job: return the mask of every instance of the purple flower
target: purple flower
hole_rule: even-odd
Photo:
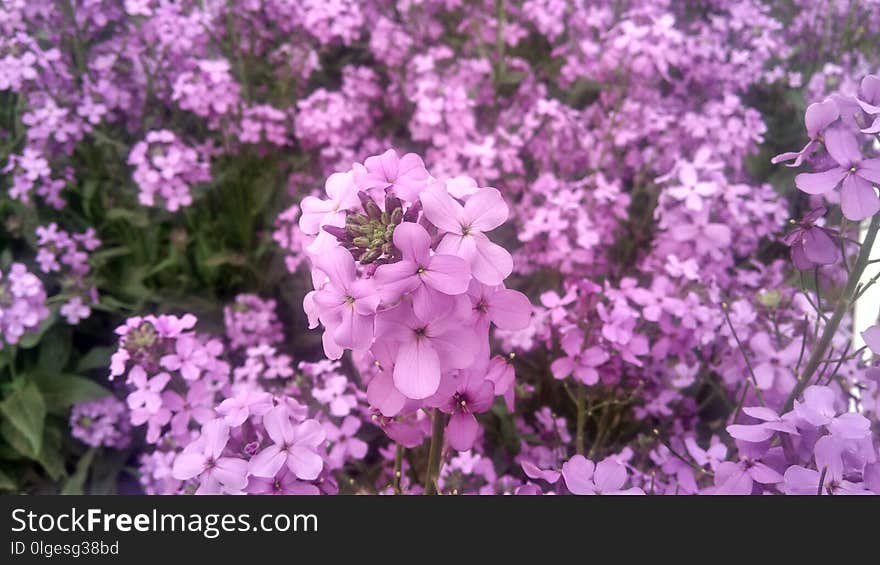
[[[249,472],[257,477],[272,478],[285,466],[299,479],[310,480],[317,478],[323,468],[323,460],[315,450],[325,439],[325,431],[319,422],[311,419],[294,426],[290,413],[286,407],[279,405],[269,410],[263,417],[263,422],[272,444],[266,447],[249,461]]]
[[[428,181],[429,176],[421,157],[413,153],[409,153],[399,157],[394,149],[389,149],[385,153],[367,158],[363,165],[355,164],[353,170],[354,180],[359,189],[366,191],[378,191],[382,193],[388,190],[397,197],[411,202],[415,202]]]
[[[822,132],[830,125],[838,119],[840,112],[836,103],[831,98],[822,102],[811,104],[807,109],[805,115],[805,123],[809,141],[799,152],[790,152],[777,155],[770,162],[776,164],[794,159],[793,163],[788,164],[789,167],[796,167],[801,165],[804,160],[809,157],[818,145]]]
[[[435,185],[424,191],[420,197],[427,219],[445,233],[437,248],[438,253],[456,255],[469,262],[473,276],[482,283],[493,286],[499,284],[512,272],[513,264],[511,256],[505,249],[490,241],[485,233],[498,227],[507,219],[509,211],[499,191],[494,188],[482,188],[468,198],[463,206],[450,196],[444,185]]]
[[[780,417],[774,410],[764,407],[744,407],[742,412],[756,419],[761,420],[760,424],[745,425],[740,423],[727,426],[728,433],[734,438],[753,443],[759,443],[768,440],[777,432],[781,432],[794,435],[798,435],[797,429],[789,412],[785,417]]]
[[[175,353],[161,357],[160,364],[166,369],[170,371],[179,371],[181,375],[185,379],[191,381],[198,379],[203,368],[209,360],[209,356],[202,345],[195,337],[187,336],[182,336],[176,340],[175,349]]]
[[[825,143],[828,153],[838,166],[816,173],[800,173],[795,179],[797,187],[808,194],[823,194],[836,188],[842,181],[841,200],[841,208],[845,217],[856,222],[872,216],[880,210],[880,201],[873,187],[873,183],[880,183],[880,159],[864,159],[860,150],[858,142],[854,134],[841,128],[837,128],[828,131],[825,136]]]
[[[329,281],[314,294],[314,302],[320,308],[319,317],[328,330],[334,343],[339,346],[355,349],[364,349],[369,347],[373,339],[375,314],[380,299],[374,288],[372,281],[357,278],[355,261],[350,252],[342,247],[335,247],[321,258],[318,265],[328,276]]]
[[[476,346],[472,331],[463,327],[459,318],[452,314],[426,322],[417,316],[407,304],[402,304],[380,316],[377,321],[377,335],[397,343],[397,353],[394,358],[393,381],[396,388],[405,396],[412,399],[424,399],[434,394],[439,389],[442,372],[449,369],[460,369],[468,367],[473,359]]]
[[[542,469],[530,461],[522,461],[521,464],[523,471],[529,478],[539,480],[537,479],[543,480],[551,484],[555,484],[562,474],[559,471]]]
[[[222,419],[216,419],[204,424],[200,438],[186,447],[174,461],[173,476],[179,480],[187,480],[198,477],[199,483],[197,494],[238,493],[247,485],[248,462],[240,458],[224,456],[224,451],[229,439],[229,426]]]
[[[446,430],[446,436],[450,446],[458,451],[466,451],[472,448],[477,438],[479,427],[475,414],[485,412],[490,408],[494,399],[494,384],[490,381],[483,378],[482,373],[464,372],[454,393],[439,404],[439,408],[444,412],[451,415]]]
[[[568,490],[577,495],[644,495],[643,489],[637,488],[622,489],[628,478],[626,466],[615,458],[609,457],[596,464],[581,455],[575,455],[562,465],[562,475]]]
[[[412,293],[413,307],[416,315],[426,319],[431,316],[431,311],[452,309],[453,301],[445,297],[462,294],[467,291],[471,278],[470,268],[464,260],[454,255],[430,254],[430,236],[422,226],[414,223],[405,222],[394,228],[393,239],[394,245],[402,253],[402,259],[398,262],[380,265],[376,270],[374,278],[378,289],[384,301],[390,304],[396,302],[402,295]]]
[[[291,472],[285,467],[275,477],[267,478],[253,476],[249,478],[248,484],[246,489],[249,494],[258,495],[320,495],[320,490],[316,485],[298,480],[295,474]]]
[[[272,406],[272,398],[269,393],[262,391],[250,389],[244,389],[235,396],[230,398],[225,399],[217,406],[216,411],[223,416],[228,425],[233,426],[239,426],[245,422],[250,416],[263,416]]]
[[[791,248],[791,257],[795,267],[801,270],[810,270],[818,266],[830,265],[836,263],[840,258],[839,246],[835,243],[832,232],[824,228],[815,225],[816,220],[824,216],[827,211],[823,206],[813,210],[797,223],[797,227],[784,237],[783,242]]]
[[[825,493],[835,495],[869,495],[873,493],[862,485],[845,480],[836,480],[826,474],[820,490],[820,479],[823,473],[797,465],[793,465],[786,470],[782,487],[783,492],[790,495],[820,495]]]
[[[754,483],[766,485],[774,485],[783,481],[783,476],[760,460],[743,459],[737,462],[726,461],[719,464],[715,471],[715,488],[712,494],[725,495],[745,495],[752,494]]]

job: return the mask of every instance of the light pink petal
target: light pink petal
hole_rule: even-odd
[[[851,174],[844,179],[840,197],[841,205],[841,210],[846,218],[853,221],[860,221],[870,217],[880,211],[880,201],[872,185],[860,176]]]
[[[434,289],[445,294],[456,295],[466,292],[471,278],[470,267],[464,259],[453,255],[441,255],[431,256],[426,270],[420,275],[425,284]]]
[[[782,489],[786,494],[793,495],[814,495],[818,494],[820,473],[816,471],[799,466],[791,466],[786,470],[783,478],[784,482]]]
[[[455,306],[455,299],[453,296],[439,292],[425,285],[421,285],[411,294],[413,311],[420,320],[431,320],[441,316],[447,315]]]
[[[751,494],[753,485],[753,480],[740,464],[728,461],[719,464],[715,472],[716,494],[723,495],[746,495]]]
[[[848,440],[858,440],[867,438],[871,436],[871,423],[866,417],[861,414],[855,413],[844,413],[832,420],[828,427],[832,434],[836,437]]]
[[[477,352],[478,344],[471,329],[459,325],[458,327],[444,328],[435,333],[434,326],[429,326],[427,333],[432,347],[439,355],[444,367],[460,369],[469,367]]]
[[[311,449],[306,447],[294,446],[290,451],[287,460],[287,466],[299,479],[306,480],[314,480],[319,476],[323,467],[323,459]]]
[[[354,309],[346,305],[342,310],[342,317],[340,322],[333,334],[333,338],[336,343],[343,347],[359,350],[367,349],[372,343],[374,335],[374,316],[365,316],[355,313]]]
[[[551,372],[556,379],[562,380],[571,375],[575,367],[575,363],[573,359],[569,357],[562,357],[557,359],[551,363]]]
[[[312,419],[308,419],[299,424],[295,429],[294,434],[293,443],[299,446],[305,446],[313,449],[318,447],[322,443],[326,437],[326,432],[324,427],[316,420]]]
[[[476,252],[471,261],[471,268],[473,276],[479,281],[486,285],[493,286],[500,284],[509,276],[513,269],[513,259],[507,250],[491,241],[483,234],[477,233],[472,236],[474,240]]]
[[[595,464],[581,455],[576,455],[563,464],[562,469],[562,473],[566,486],[573,494],[582,495],[590,495],[595,494],[596,486],[593,481],[593,477],[595,468]]]
[[[206,469],[207,459],[203,453],[197,452],[184,452],[177,456],[174,462],[172,470],[172,476],[178,480],[188,480],[200,474]]]
[[[782,482],[784,479],[782,475],[765,464],[760,462],[754,462],[749,470],[749,474],[755,482],[763,484],[776,484]]]
[[[215,466],[212,470],[212,475],[229,490],[236,491],[242,490],[247,484],[248,462],[240,458],[224,457],[217,460]]]
[[[421,193],[420,199],[425,217],[435,226],[442,231],[461,235],[461,225],[460,220],[464,213],[464,208],[448,194],[445,187],[441,184],[429,188]]]
[[[500,192],[496,188],[486,187],[469,197],[464,206],[464,212],[470,227],[481,232],[487,232],[496,228],[505,222],[509,214],[509,210]]]
[[[337,210],[346,210],[359,205],[359,200],[356,187],[354,183],[353,174],[350,172],[337,172],[330,175],[325,182],[325,191],[330,198],[335,204],[334,208]]]
[[[619,490],[627,480],[628,475],[625,466],[614,458],[607,458],[596,465],[593,479],[598,490],[603,493],[610,493]]]
[[[412,261],[423,264],[428,258],[428,253],[430,246],[430,237],[425,228],[418,224],[410,222],[403,222],[394,229],[393,236],[394,245],[401,251],[403,258]]]
[[[325,354],[329,360],[336,360],[341,358],[345,350],[337,344],[335,342],[332,337],[330,330],[323,332],[322,337],[322,343]]]
[[[206,444],[205,453],[209,456],[215,459],[219,458],[228,442],[229,436],[229,427],[223,419],[216,419],[207,423],[203,428],[203,434]]]
[[[733,437],[751,443],[759,443],[765,441],[774,435],[774,430],[765,427],[761,425],[750,425],[734,424],[727,426],[728,433]]]
[[[448,442],[450,446],[458,451],[466,451],[472,448],[478,434],[479,428],[478,422],[472,414],[468,414],[457,412],[451,417],[446,430]]]
[[[317,261],[317,265],[336,285],[346,285],[356,279],[356,270],[354,258],[348,250],[340,246],[336,246],[319,257]]]
[[[294,439],[294,430],[290,420],[290,416],[288,410],[283,406],[279,405],[272,408],[263,416],[263,422],[266,430],[273,442],[277,445],[285,445],[293,443]]]
[[[779,415],[776,412],[769,408],[763,407],[744,407],[743,412],[752,417],[765,421],[774,421],[779,419]]]
[[[490,320],[501,329],[513,331],[522,329],[528,326],[532,312],[532,306],[528,298],[523,294],[517,291],[508,289],[501,289],[491,294],[488,298],[488,312]]]
[[[858,142],[854,134],[849,131],[838,128],[828,131],[825,135],[825,142],[826,148],[831,157],[843,168],[847,168],[851,165],[861,160],[861,155]]]
[[[379,410],[383,416],[390,417],[396,416],[403,408],[406,402],[407,398],[394,387],[392,376],[387,372],[382,372],[371,380],[367,390],[367,399],[370,405]]]
[[[308,235],[315,235],[319,233],[323,220],[328,213],[332,211],[334,206],[333,202],[320,200],[319,198],[312,196],[307,196],[302,200],[301,205],[302,214],[299,220],[299,225],[302,232]]]
[[[869,159],[862,161],[859,165],[857,174],[863,178],[874,183],[880,183],[880,158],[876,158],[874,159]]]
[[[805,123],[808,134],[810,138],[814,138],[832,123],[839,117],[839,109],[833,100],[827,99],[826,101],[811,104],[807,109],[805,115]]]
[[[284,465],[287,458],[287,453],[281,451],[278,445],[271,445],[253,457],[249,462],[249,473],[255,476],[269,478],[274,477],[277,473]]]
[[[837,167],[826,171],[815,173],[804,173],[798,174],[795,178],[795,183],[798,189],[809,194],[823,194],[835,188],[847,174],[847,170]]]
[[[413,291],[421,284],[421,280],[417,274],[418,268],[417,264],[407,259],[393,263],[380,265],[376,270],[374,277],[376,287],[383,301],[393,303],[403,295]]]
[[[396,360],[393,375],[395,387],[406,397],[417,400],[426,398],[434,394],[439,387],[441,375],[440,368],[440,360],[435,350],[426,339],[419,339],[401,344]]]
[[[522,461],[521,466],[524,472],[529,478],[545,480],[547,482],[551,484],[555,484],[562,474],[558,471],[552,470],[544,470],[529,461]]]

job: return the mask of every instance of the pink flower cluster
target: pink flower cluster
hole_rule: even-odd
[[[251,294],[243,294],[236,297],[234,303],[224,308],[224,319],[226,334],[229,338],[231,347],[236,348],[242,348],[260,345],[273,345],[282,342],[284,338],[282,327],[278,320],[276,312],[276,302],[272,300],[263,300],[259,297]]]
[[[823,195],[828,202],[839,203],[844,216],[851,221],[860,221],[870,217],[880,211],[880,202],[873,185],[880,182],[880,159],[877,155],[876,134],[880,132],[880,75],[868,75],[863,78],[858,96],[853,97],[837,95],[809,106],[805,115],[805,123],[809,141],[799,152],[779,154],[773,162],[793,161],[792,166],[799,166],[805,159],[814,162],[817,172],[799,174],[795,179],[796,187],[809,195]],[[815,255],[819,260],[811,263],[828,264],[824,259],[831,255],[826,239],[811,231],[809,235],[810,240],[803,249],[804,255]],[[824,156],[813,155],[820,148],[824,149]],[[831,192],[840,187],[839,194]]]
[[[306,248],[310,256],[315,290],[307,295],[304,304],[313,328],[321,323],[326,356],[336,360],[348,348],[377,367],[366,390],[370,404],[387,419],[431,406],[451,415],[448,428],[450,445],[461,451],[470,449],[477,437],[478,425],[474,415],[488,410],[495,395],[508,392],[497,389],[490,377],[489,329],[492,324],[511,331],[527,326],[532,311],[528,299],[521,293],[504,288],[503,283],[514,267],[510,254],[486,235],[507,220],[508,209],[497,189],[472,184],[462,191],[459,184],[431,178],[417,154],[399,155],[390,149],[327,179],[326,198],[308,197],[301,204],[300,228],[311,239]]]
[[[16,345],[26,333],[37,329],[41,322],[50,316],[46,303],[47,296],[42,283],[38,277],[28,271],[25,265],[18,263],[13,263],[5,273],[0,269],[0,338],[0,350],[5,344]]]
[[[71,432],[74,437],[86,444],[93,447],[106,447],[116,449],[124,449],[130,444],[131,436],[131,428],[126,404],[113,396],[109,396],[98,400],[75,404],[71,411],[70,418]]]
[[[132,175],[139,188],[138,201],[145,206],[157,206],[156,197],[161,197],[161,204],[171,213],[192,204],[192,190],[194,186],[211,180],[210,165],[205,154],[198,149],[186,145],[172,132],[168,130],[149,131],[143,140],[134,145],[128,157],[127,163],[135,168]]]
[[[40,226],[36,230],[38,249],[36,260],[43,274],[56,273],[61,284],[61,295],[67,297],[66,302],[60,307],[60,312],[72,326],[91,315],[91,305],[98,302],[97,291],[90,283],[91,268],[89,264],[89,254],[99,248],[101,243],[96,236],[95,230],[91,228],[82,233],[72,235],[61,229],[54,222],[46,226]]]

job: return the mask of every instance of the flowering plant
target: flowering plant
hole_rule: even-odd
[[[235,0],[167,1],[6,0],[0,11],[0,491],[181,494],[878,494],[878,378],[877,234],[880,229],[880,58],[880,7],[876,3],[626,0],[425,0],[420,2]]]

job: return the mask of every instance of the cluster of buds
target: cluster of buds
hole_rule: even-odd
[[[369,193],[360,190],[357,195],[361,202],[363,211],[359,213],[354,211],[348,213],[344,227],[324,226],[324,230],[337,238],[340,244],[347,249],[360,264],[364,265],[389,263],[401,259],[392,241],[395,228],[403,222],[413,222],[418,219],[421,205],[417,202],[405,209],[402,199],[387,193],[384,200],[384,211]]]

